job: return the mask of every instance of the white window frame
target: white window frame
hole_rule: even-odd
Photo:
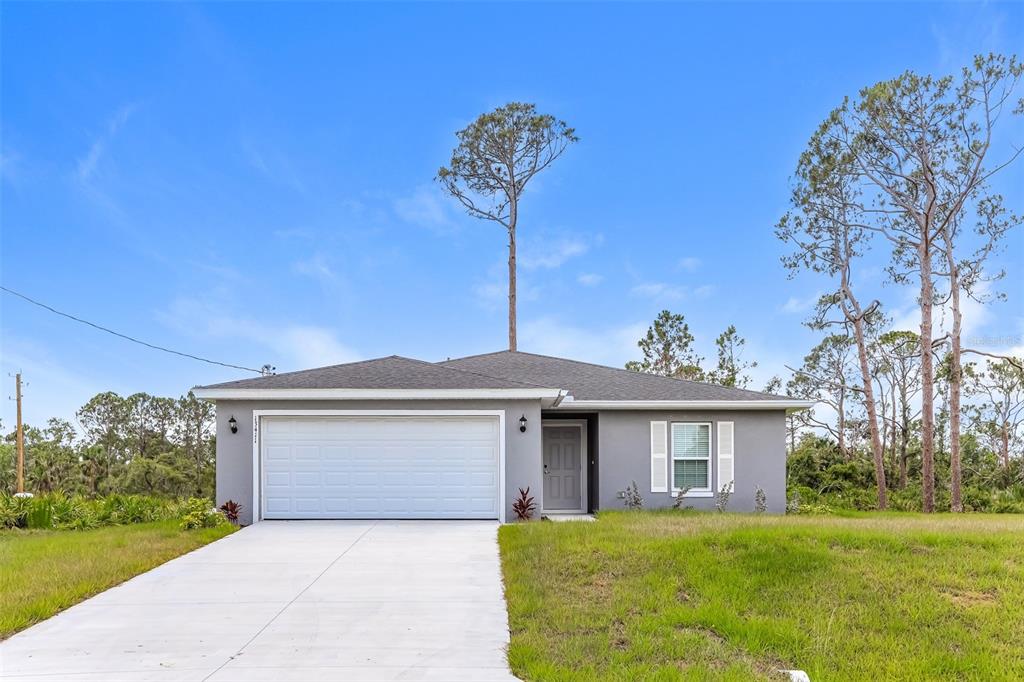
[[[670,485],[673,496],[679,496],[681,489],[675,486],[674,461],[707,461],[707,475],[708,483],[706,487],[700,488],[691,488],[684,497],[710,497],[714,496],[712,466],[712,453],[714,449],[714,438],[712,422],[675,421],[670,423],[669,435],[670,463]],[[706,426],[708,430],[708,446],[707,457],[676,456],[675,447],[674,431],[677,426]]]

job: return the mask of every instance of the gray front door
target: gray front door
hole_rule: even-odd
[[[544,426],[543,431],[543,460],[544,474],[543,507],[545,511],[562,510],[582,511],[582,458],[581,428],[574,426]]]

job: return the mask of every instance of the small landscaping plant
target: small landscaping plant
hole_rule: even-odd
[[[227,500],[220,508],[220,510],[224,515],[227,520],[236,525],[239,523],[239,516],[243,506],[231,500]]]
[[[204,498],[189,498],[184,505],[184,513],[179,526],[184,530],[190,530],[215,527],[228,523],[223,513],[212,507],[209,500]]]
[[[513,512],[515,513],[517,520],[524,521],[530,520],[536,510],[536,505],[534,497],[530,495],[530,486],[525,489],[519,488],[519,495],[512,505]]]
[[[755,486],[754,512],[761,515],[767,511],[766,492],[759,486]]]
[[[624,491],[623,501],[626,508],[630,510],[640,510],[643,506],[643,499],[635,479]]]
[[[690,489],[689,485],[678,491],[675,498],[674,497],[672,508],[676,510],[682,510],[691,509],[692,507],[686,504],[686,496]]]
[[[726,511],[731,495],[731,490],[732,482],[724,484],[716,495],[716,501],[715,506],[717,511],[721,513]]]

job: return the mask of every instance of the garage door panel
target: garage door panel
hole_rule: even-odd
[[[301,513],[318,512],[322,510],[321,497],[294,497],[294,510]]]
[[[381,417],[264,417],[262,428],[264,518],[498,518],[499,429],[497,417]]]

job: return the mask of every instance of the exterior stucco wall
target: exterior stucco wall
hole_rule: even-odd
[[[673,499],[670,493],[651,493],[650,421],[712,422],[712,456],[711,461],[713,490],[719,490],[723,482],[718,481],[717,460],[717,421],[734,421],[735,483],[728,507],[728,511],[753,511],[755,487],[759,486],[765,491],[768,510],[775,513],[784,513],[786,500],[785,489],[786,452],[785,412],[777,411],[600,411],[599,416],[599,509],[622,509],[624,504],[617,494],[635,480],[648,509],[671,506]],[[686,504],[698,509],[714,509],[715,498],[688,498]]]
[[[253,410],[505,410],[505,468],[504,477],[506,518],[512,519],[511,507],[520,487],[542,490],[541,433],[541,412],[539,400],[436,400],[432,401],[414,400],[349,401],[345,400],[303,401],[286,400],[230,401],[223,400],[216,403],[217,424],[216,499],[218,505],[230,499],[243,505],[241,520],[244,524],[252,523],[253,477]],[[526,433],[519,432],[519,417],[525,414],[528,421]],[[234,415],[239,431],[232,435],[227,421]]]

